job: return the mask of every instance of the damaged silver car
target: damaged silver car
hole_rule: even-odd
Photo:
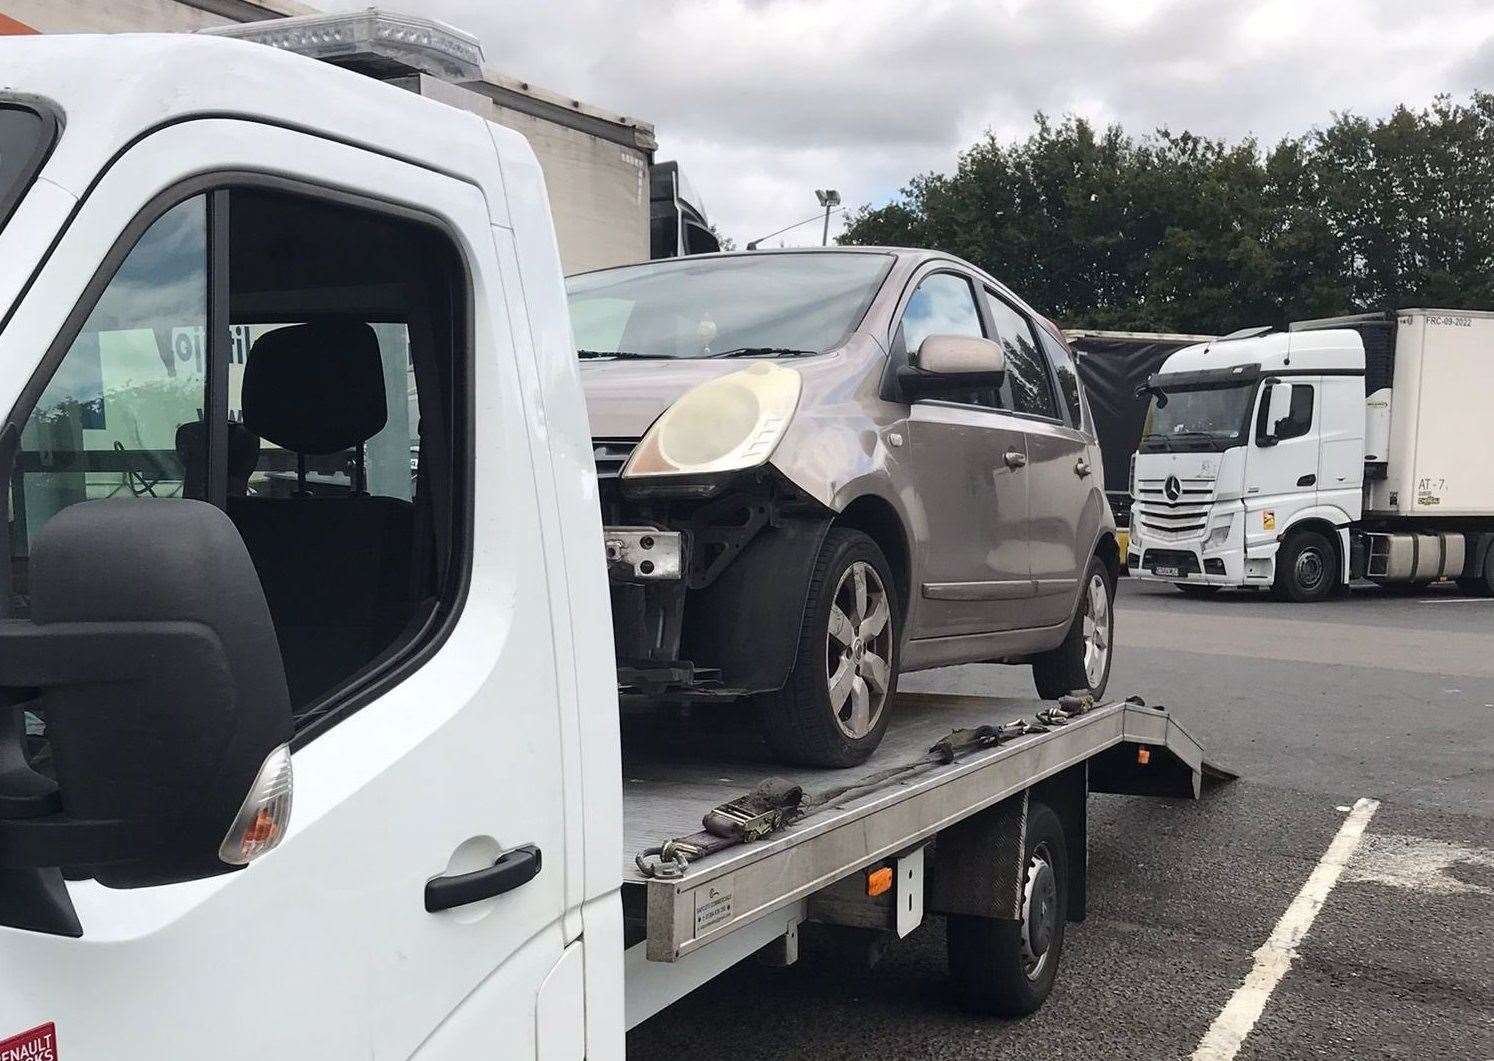
[[[830,767],[861,763],[882,739],[899,673],[966,662],[1028,664],[1045,699],[1080,690],[1101,695],[1111,666],[1114,586],[1120,564],[1114,522],[1105,498],[1098,445],[1069,349],[1058,330],[993,278],[961,260],[923,250],[836,248],[709,255],[607,269],[573,276],[567,287],[594,438],[622,696],[646,701],[751,701],[771,750],[785,761]]]

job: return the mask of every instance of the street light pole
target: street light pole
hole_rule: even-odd
[[[828,227],[832,208],[837,207],[842,203],[839,191],[832,189],[814,191],[820,204],[824,209],[824,221],[822,233],[822,246],[828,246]]]

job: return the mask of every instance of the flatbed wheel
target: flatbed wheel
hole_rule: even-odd
[[[1062,826],[1056,814],[1044,804],[1035,801],[1029,806],[1024,855],[1021,920],[951,915],[947,920],[947,951],[952,984],[968,1008],[976,1012],[1009,1017],[1027,1016],[1040,1008],[1053,987],[1062,950],[1067,913],[1068,885],[1067,851]]]

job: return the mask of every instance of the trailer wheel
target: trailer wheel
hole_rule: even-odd
[[[1062,826],[1056,814],[1044,804],[1035,801],[1029,806],[1024,855],[1024,876],[1021,921],[957,915],[947,917],[947,953],[951,979],[964,1004],[972,1011],[1006,1017],[1021,1017],[1040,1009],[1054,985],[1063,944],[1068,898],[1067,852]]]
[[[796,765],[845,768],[865,761],[877,747],[887,727],[897,676],[901,613],[891,569],[878,545],[867,535],[851,528],[831,527],[815,565],[795,662],[783,690],[758,698],[763,735],[776,757]]]
[[[1291,532],[1277,553],[1273,595],[1278,599],[1301,603],[1321,601],[1333,594],[1339,582],[1339,563],[1337,550],[1325,535],[1313,530],[1304,529]]]
[[[1092,557],[1086,570],[1078,608],[1065,640],[1057,648],[1035,656],[1032,663],[1034,684],[1039,696],[1046,700],[1054,700],[1071,693],[1087,692],[1098,700],[1104,693],[1111,667],[1114,620],[1113,606],[1115,583],[1104,563],[1097,557]]]

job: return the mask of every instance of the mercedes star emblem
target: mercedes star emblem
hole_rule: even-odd
[[[1174,502],[1178,501],[1182,492],[1182,488],[1180,480],[1174,475],[1170,475],[1166,480],[1164,484],[1164,493],[1168,500]]]

